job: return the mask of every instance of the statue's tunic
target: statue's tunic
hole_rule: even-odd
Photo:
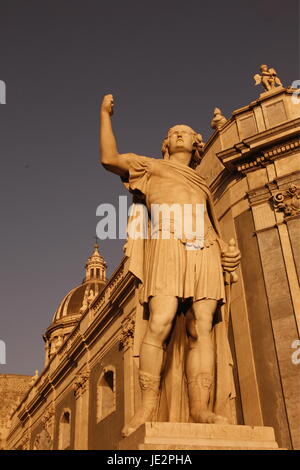
[[[169,223],[170,231],[168,239],[163,239],[166,235],[163,231],[162,217],[156,220],[156,225],[152,225],[148,233],[148,238],[144,241],[143,254],[140,260],[143,264],[143,270],[142,275],[137,275],[143,282],[143,295],[142,302],[148,302],[149,297],[159,295],[169,295],[184,299],[191,298],[195,301],[202,299],[214,299],[224,303],[225,298],[223,277],[220,254],[220,238],[207,210],[207,206],[212,204],[208,200],[210,195],[204,180],[192,169],[181,164],[151,158],[135,156],[132,160],[129,171],[128,187],[133,193],[137,192],[144,197],[144,201],[147,207],[149,216],[153,213],[153,204],[168,204],[170,208],[172,204],[178,204],[182,209],[183,215],[183,204],[189,204],[194,209],[192,215],[192,228],[196,227],[196,213],[195,208],[196,204],[204,204],[204,241],[197,239],[197,235],[190,236],[184,229],[184,222],[179,220],[175,210],[169,213],[170,217]],[[176,228],[179,224],[183,229],[178,237]]]
[[[204,179],[189,167],[168,161],[136,156],[131,161],[128,179],[124,184],[133,194],[138,196],[139,206],[142,199],[144,203],[140,206],[149,210],[140,211],[145,215],[144,225],[150,226],[151,204],[189,204],[201,203],[205,205],[204,220],[204,245],[201,249],[197,239],[192,240],[185,234],[177,238],[174,229],[174,236],[169,239],[156,238],[134,239],[129,236],[125,247],[125,253],[129,259],[129,269],[142,283],[140,302],[147,303],[150,296],[161,294],[193,299],[210,298],[218,300],[218,307],[215,315],[212,335],[214,344],[216,361],[214,374],[215,376],[208,407],[216,413],[228,417],[230,422],[235,423],[234,399],[235,395],[232,370],[233,364],[227,334],[227,322],[224,302],[225,298],[220,252],[226,250],[226,244],[222,241],[218,221],[215,215],[211,194]],[[184,369],[187,339],[186,334],[185,316],[182,311],[177,317],[167,349],[166,359],[156,420],[182,422],[189,421],[189,402]],[[162,233],[162,228],[159,223],[154,229]],[[197,249],[191,250],[187,249],[189,244]],[[176,225],[176,216],[172,223]]]

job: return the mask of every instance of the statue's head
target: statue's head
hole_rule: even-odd
[[[260,67],[261,72],[267,72],[268,70],[268,66],[266,64],[262,64]]]
[[[197,133],[190,127],[186,125],[180,124],[174,126],[168,130],[167,136],[165,138],[162,145],[162,154],[164,159],[169,160],[171,155],[177,153],[182,152],[186,152],[191,154],[191,158],[189,166],[195,169],[200,162],[201,162],[204,143],[201,135]]]

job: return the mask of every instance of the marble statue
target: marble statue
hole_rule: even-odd
[[[95,297],[94,291],[91,289],[90,288],[87,300],[88,301],[88,305],[91,304],[91,303]]]
[[[276,87],[276,85],[281,86],[283,86],[274,68],[269,68],[267,65],[263,64],[260,68],[260,74],[256,74],[254,75],[255,85],[257,85],[262,84],[266,91],[270,91]]]
[[[130,153],[119,154],[111,120],[114,104],[112,95],[105,95],[101,106],[100,149],[101,162],[104,168],[120,176],[126,187],[147,209],[148,224],[152,222],[152,208],[163,205],[181,207],[188,205],[191,209],[190,216],[194,225],[197,215],[197,205],[202,204],[204,208],[204,237],[188,231],[177,232],[181,215],[169,212],[170,226],[168,237],[164,236],[163,217],[157,217],[153,228],[156,236],[143,239],[128,238],[125,251],[130,260],[129,269],[140,280],[142,287],[141,301],[149,311],[149,321],[140,351],[139,378],[142,396],[142,405],[123,430],[123,436],[128,436],[146,421],[153,421],[160,412],[160,421],[188,420],[198,423],[229,423],[228,404],[234,393],[232,374],[232,361],[227,337],[226,322],[223,314],[226,301],[226,288],[223,274],[232,275],[240,262],[240,252],[233,242],[230,246],[222,240],[211,194],[205,180],[195,169],[200,164],[203,145],[202,136],[186,125],[174,125],[168,132],[162,146],[163,159],[151,158]],[[186,400],[188,401],[188,414],[178,413],[182,409],[187,409]],[[173,355],[166,358],[166,349],[171,349]]]

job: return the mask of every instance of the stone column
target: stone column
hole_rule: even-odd
[[[123,321],[122,326],[122,330],[120,338],[120,345],[123,351],[124,365],[124,424],[126,425],[130,420],[134,414],[135,409],[134,404],[135,393],[134,392],[134,372],[133,349],[133,342],[135,322],[130,316]]]
[[[298,280],[300,283],[300,214],[286,218],[286,222],[287,226],[292,249],[295,262],[296,269],[297,271]]]
[[[263,425],[263,419],[260,401],[251,335],[245,291],[244,280],[239,267],[238,270],[238,282],[231,285],[231,301],[230,310],[234,341],[232,345],[232,353],[235,349],[235,366],[238,376],[238,386],[240,391],[243,423],[247,425],[259,426]],[[242,243],[244,238],[240,231],[241,221],[237,222],[239,215],[246,212],[245,209],[244,196],[249,187],[244,180],[236,184],[228,191],[229,195],[228,199],[224,201],[220,201],[216,208],[220,219],[222,235],[224,240],[228,241],[232,238],[236,239],[240,249],[243,249]],[[237,417],[240,418],[239,413]]]
[[[266,292],[279,372],[284,400],[284,406],[289,429],[285,429],[284,416],[280,417],[280,432],[290,435],[292,446],[298,449],[300,445],[300,432],[299,428],[300,414],[300,409],[298,397],[300,386],[300,379],[298,370],[292,362],[292,343],[298,338],[299,318],[299,290],[296,270],[289,238],[283,214],[287,215],[289,203],[284,196],[288,191],[291,174],[283,178],[278,178],[273,183],[249,192],[249,196],[258,244]]]
[[[294,183],[285,183],[286,178],[282,178],[283,181],[277,181],[277,185],[283,187],[275,191],[271,187],[272,195],[272,200],[276,218],[279,235],[285,264],[289,287],[297,325],[299,335],[300,333],[300,308],[299,271],[299,243],[300,241],[298,229],[299,231],[300,209],[300,186]],[[297,179],[299,182],[300,174]]]
[[[89,419],[89,387],[90,379],[89,381],[90,374],[89,370],[85,370],[77,375],[74,382],[73,387],[74,392],[76,400],[75,429],[75,439],[74,446],[75,450],[88,450],[88,441]]]
[[[51,438],[51,445],[50,449],[53,450],[54,435],[55,421],[55,407],[54,402],[51,402],[46,408],[43,417],[42,422],[43,420],[43,425],[45,429],[49,434]]]

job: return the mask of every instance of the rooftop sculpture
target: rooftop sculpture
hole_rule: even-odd
[[[260,68],[260,74],[255,74],[253,77],[255,81],[255,85],[256,85],[262,84],[266,91],[269,91],[273,89],[277,86],[283,86],[283,85],[277,74],[276,70],[273,68],[269,68],[266,64],[262,64]]]

